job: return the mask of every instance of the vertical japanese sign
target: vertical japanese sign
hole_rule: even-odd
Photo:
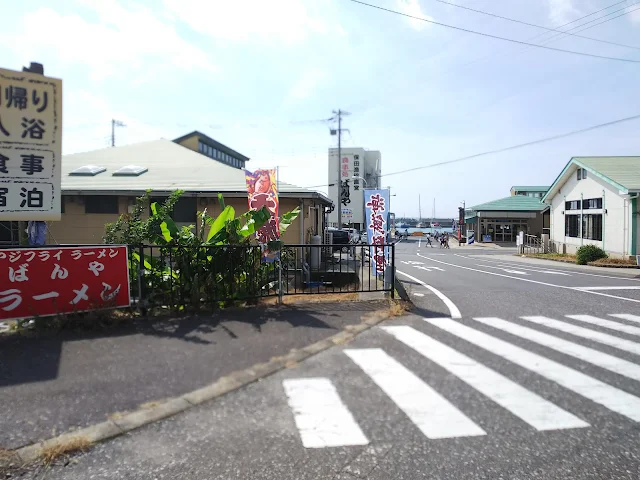
[[[275,169],[266,169],[253,172],[245,170],[245,176],[248,193],[248,201],[250,210],[258,210],[265,206],[271,214],[269,221],[256,232],[256,237],[259,243],[263,244],[280,239],[279,228],[279,202]],[[274,261],[277,257],[277,251],[274,255],[265,250],[264,260],[269,262]]]
[[[62,81],[32,73],[0,69],[0,220],[60,220],[61,215],[60,202],[62,119]]]
[[[340,186],[340,200],[343,206],[342,215],[342,221],[345,223],[362,223],[363,205],[363,196],[361,188],[361,177],[364,172],[364,164],[360,158],[360,154],[343,154],[339,160],[341,173]],[[345,216],[345,207],[347,208],[347,212],[351,212],[350,218]]]
[[[0,320],[52,315],[114,307],[125,307],[130,305],[129,277],[127,247],[110,245],[106,246],[18,249],[0,249]]]
[[[388,262],[388,247],[383,247],[387,242],[387,235],[389,230],[388,219],[389,190],[364,190],[364,197],[366,213],[365,221],[367,225],[368,238],[370,243],[375,246],[371,248],[370,255],[370,260],[373,276],[382,275]]]

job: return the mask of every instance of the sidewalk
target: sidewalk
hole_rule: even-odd
[[[362,316],[389,307],[386,301],[350,301],[345,302],[313,303],[225,311],[212,316],[154,319],[142,319],[130,326],[107,332],[65,332],[37,337],[13,335],[0,337],[0,392],[2,412],[0,418],[0,448],[14,449],[77,428],[104,421],[110,416],[205,386],[234,371],[247,368],[336,334],[348,325],[359,324]]]
[[[640,269],[636,268],[618,268],[598,267],[586,265],[580,265],[537,258],[523,257],[519,255],[508,255],[498,254],[496,255],[491,255],[491,259],[504,260],[526,264],[542,266],[549,268],[556,268],[560,267],[593,274],[610,275],[634,278],[640,278]]]

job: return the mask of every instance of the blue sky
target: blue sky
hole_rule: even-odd
[[[324,120],[338,107],[348,111],[344,144],[382,151],[383,182],[395,192],[392,208],[398,215],[417,215],[419,193],[422,198],[424,214],[430,214],[434,197],[438,216],[453,216],[462,199],[468,206],[506,196],[511,185],[549,185],[572,155],[640,155],[640,120],[536,146],[397,176],[389,173],[507,146],[640,114],[640,64],[584,57],[511,44],[393,15],[345,0],[158,0],[152,1],[70,0],[15,2],[3,6],[3,28],[0,34],[2,67],[18,69],[34,60],[45,64],[46,74],[64,79],[64,154],[106,147],[112,117],[125,122],[127,127],[117,129],[117,144],[178,136],[197,129],[250,157],[249,168],[281,165],[281,179],[304,187],[327,184],[327,148],[336,145]],[[553,28],[613,4],[616,0],[450,0],[464,6]],[[557,38],[548,46],[640,61],[640,11],[635,0],[629,0],[582,22],[628,6],[628,14],[580,33],[598,39],[638,46],[635,50],[568,36]],[[525,41],[544,31],[486,16],[430,0],[369,0],[374,4],[465,28]]]

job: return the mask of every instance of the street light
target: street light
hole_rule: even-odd
[[[350,177],[355,180],[356,179],[361,179],[364,183],[366,188],[368,185],[368,184],[365,178],[361,176],[354,175],[354,176]]]

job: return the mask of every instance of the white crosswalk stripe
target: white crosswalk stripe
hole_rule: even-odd
[[[303,445],[307,448],[317,448],[337,446],[360,445],[365,445],[369,443],[348,409],[342,402],[332,382],[326,378],[284,379],[283,384],[290,406],[294,413],[295,422],[299,430]]]
[[[640,316],[636,315],[628,314],[612,314],[608,315],[617,318],[634,322],[640,323]]]
[[[577,342],[584,339],[640,356],[640,343],[563,320],[539,316],[522,316],[517,322],[494,317],[475,317],[471,320],[444,318],[424,318],[425,325],[433,334],[420,331],[417,326],[399,325],[378,327],[388,335],[395,353],[393,357],[380,347],[380,337],[368,348],[347,348],[342,350],[359,368],[406,416],[429,439],[480,437],[486,435],[490,425],[477,425],[468,415],[474,418],[474,403],[465,402],[462,408],[450,399],[466,398],[458,391],[449,393],[437,390],[405,366],[401,348],[408,348],[425,358],[420,369],[428,368],[426,361],[432,362],[466,384],[454,384],[456,389],[471,387],[501,408],[523,422],[522,428],[533,428],[540,431],[590,428],[588,414],[582,413],[580,418],[564,403],[562,408],[538,392],[540,384],[534,380],[524,385],[485,365],[466,352],[470,343],[487,351],[500,361],[513,364],[564,387],[566,396],[581,396],[633,421],[640,422],[640,395],[636,396],[640,379],[640,359],[632,361],[599,350],[591,342],[588,347]],[[366,392],[350,392],[345,403],[326,373],[320,377],[283,380],[284,392],[303,446],[307,448],[345,447],[374,443],[380,439],[367,436],[349,410],[358,411],[357,417],[363,421],[367,414],[376,417],[377,409],[355,405],[359,398],[370,399]],[[627,334],[638,328],[622,322],[627,321],[640,323],[640,316],[623,313],[607,314],[620,322],[589,315],[564,315],[573,320]],[[561,362],[533,352],[520,341],[514,344],[505,333],[558,352],[566,356]],[[597,379],[573,367],[577,361],[603,369]],[[629,392],[614,386],[622,377],[610,380],[606,376],[609,372],[628,378],[635,386]],[[452,335],[445,340],[436,340],[433,335],[442,331]],[[554,330],[573,336],[571,340],[554,335]],[[469,326],[469,322],[477,322],[477,328]],[[417,358],[413,352],[412,366]]]
[[[445,319],[434,319],[424,318],[425,321],[484,349],[507,360],[557,383],[564,387],[635,421],[640,421],[640,398],[623,391],[566,366],[494,337],[456,322]]]
[[[344,351],[398,406],[428,438],[447,438],[485,435],[484,431],[432,388],[381,349],[349,349]]]
[[[632,341],[604,333],[592,330],[572,324],[554,319],[549,318],[542,316],[523,316],[522,319],[540,325],[555,329],[560,331],[591,340],[617,348],[617,349],[640,355],[640,344],[636,343]]]
[[[602,327],[621,332],[633,335],[640,335],[640,327],[636,327],[623,324],[613,321],[596,317],[589,315],[566,315],[566,317],[583,322]]]
[[[500,318],[474,318],[474,320],[509,333],[550,348],[621,375],[640,381],[640,366],[626,360],[599,351],[591,348],[582,346],[572,342],[526,327],[499,319]]]
[[[385,331],[444,368],[538,430],[546,430],[587,427],[589,424],[524,388],[500,374],[447,346],[408,326],[399,326],[395,327],[382,327]]]

